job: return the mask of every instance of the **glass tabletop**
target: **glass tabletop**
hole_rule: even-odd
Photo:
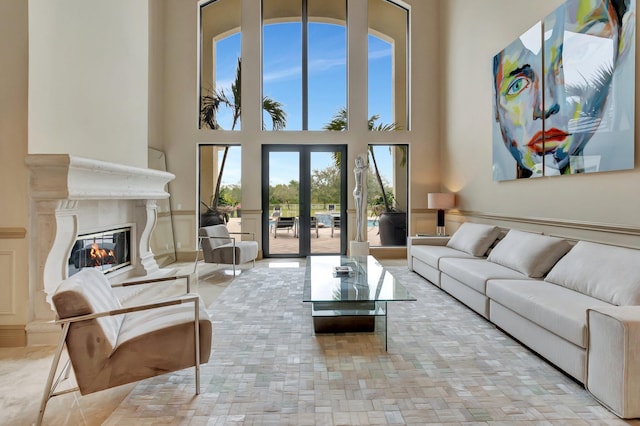
[[[303,298],[303,302],[342,302],[365,301],[416,301],[391,273],[386,269],[372,256],[355,257],[341,256],[307,256]],[[335,267],[347,267],[351,269],[348,274],[336,274]]]

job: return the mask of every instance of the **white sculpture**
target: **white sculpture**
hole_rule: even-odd
[[[356,241],[361,242],[365,241],[364,234],[365,236],[365,211],[364,206],[367,196],[366,180],[368,167],[368,161],[367,154],[360,154],[356,157],[354,170],[355,178],[355,188],[353,192],[353,195],[355,199],[356,211]]]

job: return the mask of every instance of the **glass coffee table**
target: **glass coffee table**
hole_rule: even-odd
[[[374,332],[380,335],[387,351],[387,302],[416,301],[399,281],[372,256],[360,257],[334,256],[308,256],[307,260],[303,296],[303,302],[310,302],[315,333]],[[341,271],[335,271],[338,266]]]

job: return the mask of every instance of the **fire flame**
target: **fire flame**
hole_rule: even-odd
[[[100,249],[99,245],[94,242],[91,247],[90,253],[90,257],[94,266],[99,266],[106,263],[112,262],[115,258],[115,254],[113,250],[108,251],[104,249]]]

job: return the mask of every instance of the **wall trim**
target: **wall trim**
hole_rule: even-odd
[[[26,330],[24,325],[0,325],[0,347],[23,347],[27,345],[27,337]]]
[[[497,221],[503,221],[532,224],[546,226],[551,226],[599,232],[637,236],[640,236],[640,227],[624,225],[581,221],[562,219],[554,219],[530,217],[516,217],[499,215],[473,211],[459,210],[446,213],[448,217],[457,216],[461,218],[467,217]],[[463,220],[453,219],[453,221],[460,222]]]
[[[24,239],[26,236],[26,228],[14,227],[0,227],[0,239]]]

